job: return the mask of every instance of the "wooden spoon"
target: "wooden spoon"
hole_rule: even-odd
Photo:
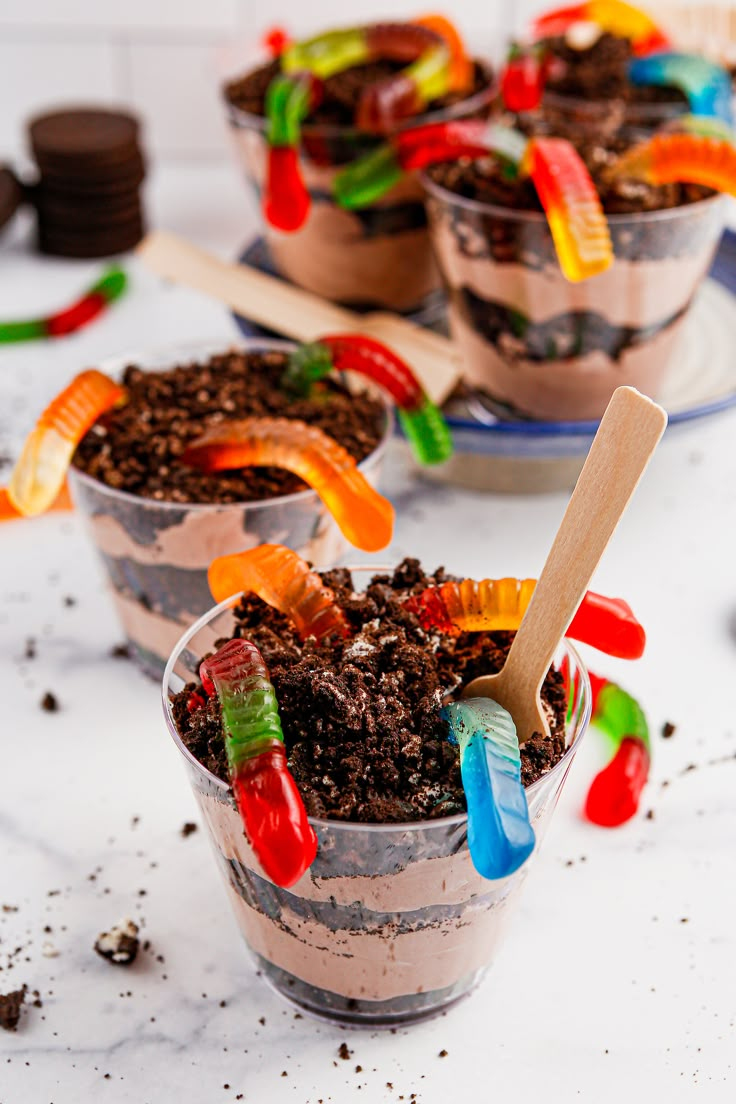
[[[462,697],[490,697],[509,711],[515,723],[520,745],[537,732],[549,737],[550,730],[540,702],[540,689],[556,651],[584,595],[604,551],[666,427],[667,415],[661,407],[631,387],[619,387],[609,402],[529,604],[500,673],[478,677],[464,688]]]

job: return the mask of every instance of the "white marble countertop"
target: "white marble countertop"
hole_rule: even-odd
[[[0,787],[0,993],[25,985],[40,991],[43,1007],[27,1006],[16,1034],[0,1032],[0,1104],[158,1104],[242,1100],[260,1104],[485,1100],[616,1102],[647,1099],[733,1101],[735,1080],[736,944],[734,933],[736,742],[733,689],[736,653],[735,412],[666,437],[599,569],[595,589],[625,596],[649,630],[648,653],[634,665],[605,659],[593,665],[638,695],[652,723],[654,762],[640,817],[614,832],[595,828],[579,817],[584,794],[606,751],[595,732],[581,749],[510,935],[488,979],[473,996],[443,1017],[397,1032],[348,1031],[299,1017],[256,977],[235,928],[203,830],[183,839],[179,829],[197,815],[187,781],[164,729],[157,686],[109,652],[122,639],[95,558],[75,517],[55,516],[3,526],[0,595],[0,699],[4,703]],[[392,455],[386,486],[399,511],[392,558],[409,552],[468,574],[533,576],[538,572],[564,509],[566,494],[514,497],[475,494],[412,481],[398,444]],[[132,265],[132,291],[114,310],[83,333],[56,343],[0,351],[0,427],[4,452],[13,446],[42,405],[75,371],[121,351],[188,337],[233,335],[234,327],[224,309],[182,289],[165,288]],[[254,223],[233,169],[206,166],[155,173],[150,188],[151,220],[231,257]],[[0,312],[4,317],[59,303],[98,266],[39,258],[24,250],[22,226],[0,249]],[[96,934],[127,914],[137,919],[152,948],[127,970],[109,965],[91,950]],[[47,690],[59,697],[59,712],[42,712],[39,702]],[[666,720],[677,725],[671,740],[659,736]],[[354,1053],[348,1062],[337,1057],[343,1039]],[[24,658],[28,637],[37,641],[35,658]]]

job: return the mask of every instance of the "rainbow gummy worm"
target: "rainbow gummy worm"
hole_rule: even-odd
[[[448,633],[503,630],[512,631],[518,629],[537,582],[533,579],[502,578],[498,579],[451,581],[411,596],[403,603],[419,620],[424,630]],[[626,602],[621,599],[612,599],[588,590],[565,635],[618,658],[637,659],[643,654],[646,639],[645,632]]]
[[[214,599],[219,603],[241,591],[254,593],[265,602],[291,619],[303,640],[312,635],[319,641],[331,635],[350,636],[350,628],[343,611],[336,603],[334,593],[296,552],[281,545],[263,544],[243,552],[219,557],[212,562],[208,570],[208,583]]]
[[[525,160],[541,203],[545,211],[562,272],[571,283],[581,281],[606,270],[613,261],[613,251],[607,222],[594,184],[582,159],[570,142],[556,138],[535,138],[529,141]]]
[[[655,184],[674,182],[688,182],[709,187],[736,196],[736,147],[731,139],[726,140],[695,133],[678,133],[674,131],[657,135],[625,152],[611,168],[611,176],[616,177],[633,177]]]
[[[67,470],[79,442],[101,414],[118,404],[126,397],[124,389],[101,372],[93,369],[79,374],[45,409],[25,443],[20,457],[13,470],[7,490],[10,503],[19,513],[28,516],[39,514],[51,507],[61,492]]]
[[[108,305],[121,296],[127,286],[127,277],[123,270],[114,266],[106,270],[101,278],[94,284],[75,302],[69,307],[48,316],[20,321],[0,322],[0,343],[13,343],[42,338],[66,336],[75,332],[97,317]]]
[[[645,12],[621,0],[589,0],[585,3],[551,10],[537,17],[532,23],[531,34],[536,39],[546,38],[562,35],[576,22],[593,22],[602,30],[630,40],[635,54],[644,54],[656,49],[665,49],[669,44],[666,35]]]
[[[730,124],[731,118],[731,80],[727,71],[721,66],[701,56],[674,52],[661,52],[633,59],[629,66],[629,78],[634,85],[661,85],[679,88],[687,96],[692,114],[718,117]]]
[[[490,879],[503,878],[515,872],[533,851],[535,839],[521,776],[520,751],[515,727],[511,715],[496,702],[487,698],[471,698],[449,704],[442,709],[441,715],[450,725],[449,740],[459,745],[462,781],[468,809],[468,844],[474,867],[484,877]]]
[[[320,429],[295,419],[255,417],[220,423],[187,447],[181,461],[209,472],[251,466],[275,466],[294,472],[315,490],[348,540],[364,551],[378,551],[391,542],[394,513],[391,503],[373,488],[358,469],[354,458],[340,445]]]
[[[310,210],[310,198],[301,176],[298,160],[302,122],[321,100],[324,80],[344,70],[379,58],[412,63],[397,75],[366,87],[359,101],[355,121],[358,128],[371,133],[384,133],[404,119],[422,110],[426,103],[471,80],[472,72],[457,31],[442,17],[431,16],[416,23],[388,23],[328,32],[306,41],[288,44],[281,55],[282,73],[270,84],[266,99],[268,156],[263,206],[268,223],[288,233],[301,228]]]
[[[234,798],[249,841],[265,873],[277,886],[292,886],[311,865],[317,850],[317,838],[308,820],[301,796],[288,767],[276,696],[261,654],[253,643],[234,638],[201,664],[200,676],[204,690],[210,696],[216,693],[221,706],[223,731]]]
[[[315,343],[300,346],[290,357],[287,369],[282,379],[282,387],[298,394],[308,394],[312,384],[332,371],[351,371],[371,380],[387,392],[396,404],[401,425],[418,460],[424,464],[436,464],[447,460],[452,453],[452,442],[447,424],[442,414],[423,389],[410,367],[384,344],[362,335],[342,334],[322,337]]]
[[[648,778],[651,758],[649,731],[645,715],[638,702],[619,685],[589,673],[593,692],[593,709],[591,723],[607,734],[614,743],[615,754],[607,765],[592,781],[585,803],[585,815],[592,822],[601,826],[614,827],[624,823],[635,814],[639,806],[640,797]]]
[[[493,152],[516,169],[521,164],[527,145],[527,139],[517,130],[481,120],[464,120],[422,126],[400,133],[337,173],[333,183],[333,192],[339,205],[348,209],[361,208],[380,198],[408,171],[446,160],[456,160],[461,157],[479,158]]]

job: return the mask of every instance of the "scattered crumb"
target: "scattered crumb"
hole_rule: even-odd
[[[363,1068],[362,1065],[359,1064],[355,1066],[355,1072],[358,1073],[362,1072]]]
[[[76,606],[78,600],[72,596],[68,595],[63,598],[63,603],[65,607],[70,608]]]
[[[263,1026],[267,1025],[266,1024],[266,1020],[264,1016],[260,1017],[258,1022]]]
[[[42,946],[42,953],[44,957],[51,958],[58,957],[60,953],[58,949],[51,941],[45,941]]]
[[[286,1077],[288,1076],[288,1072],[285,1070],[284,1069],[281,1073],[281,1077]]]
[[[51,692],[47,691],[41,700],[40,705],[41,709],[47,712],[53,713],[58,711],[60,707],[59,702],[55,695]]]
[[[654,820],[655,818],[655,814],[653,809],[649,809],[646,813],[645,815],[645,819],[650,820]]]
[[[13,1031],[15,1030],[19,1021],[22,1006],[25,1000],[27,988],[24,984],[21,988],[4,995],[0,995],[0,1027],[6,1030]]]
[[[684,917],[680,918],[680,924],[685,924],[689,922],[689,918],[688,917]]]
[[[348,1048],[347,1044],[343,1041],[340,1045],[338,1052],[339,1057],[344,1060],[349,1060],[353,1052]]]
[[[662,727],[661,733],[663,738],[671,738],[674,734],[676,730],[676,726],[671,722],[667,721]]]
[[[447,1050],[443,1048],[439,1053],[438,1057],[444,1057],[448,1056],[448,1052]]]
[[[131,654],[130,647],[126,642],[121,644],[118,644],[112,647],[110,651],[110,657],[117,659],[131,659]]]
[[[134,961],[139,950],[138,925],[129,918],[125,918],[111,928],[109,932],[100,933],[94,945],[95,952],[115,964],[128,965]]]
[[[24,654],[24,658],[29,659],[35,659],[37,654],[36,647],[36,639],[30,636],[26,641]]]
[[[187,838],[198,830],[198,825],[193,822],[185,822],[180,830],[180,833],[183,838]]]

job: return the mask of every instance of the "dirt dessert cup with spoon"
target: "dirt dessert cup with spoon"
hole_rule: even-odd
[[[656,429],[638,417],[627,406],[600,450],[556,541],[550,577],[554,580],[564,558],[575,578],[549,613],[550,586],[543,571],[533,623],[541,624],[543,639],[528,682],[533,699],[543,682],[544,716],[532,721],[534,735],[520,742],[475,699],[455,701],[460,717],[442,703],[482,673],[503,668],[514,636],[509,630],[466,631],[446,626],[451,598],[467,592],[441,572],[428,573],[411,559],[366,580],[375,569],[338,569],[316,575],[284,549],[259,550],[212,564],[210,578],[214,596],[231,595],[186,633],[170,658],[163,685],[165,719],[193,786],[240,929],[266,981],[305,1010],[342,1022],[377,1026],[411,1022],[446,1008],[477,985],[492,961],[591,714],[587,674],[562,634],[576,631],[574,615],[589,576],[663,426],[656,406]],[[254,689],[255,667],[222,682],[238,649],[257,650],[259,702],[269,701],[269,724],[278,703],[281,760],[288,767],[299,807],[297,845],[284,849],[278,836],[267,842],[246,790],[255,762],[244,754],[242,719],[254,720],[241,693]],[[481,624],[518,624],[532,588],[507,580],[469,587],[475,599],[452,617],[484,615]],[[580,542],[580,513],[590,509],[584,520],[594,548],[577,571],[572,561]],[[303,856],[282,885],[276,877],[285,852]],[[517,696],[521,727],[529,714],[523,690]],[[479,760],[487,767],[481,787],[472,779]],[[270,726],[268,753],[279,750]],[[275,790],[262,779],[257,796]],[[213,664],[221,678],[214,695]],[[611,508],[599,511],[610,490]],[[559,650],[547,652],[553,635]]]

